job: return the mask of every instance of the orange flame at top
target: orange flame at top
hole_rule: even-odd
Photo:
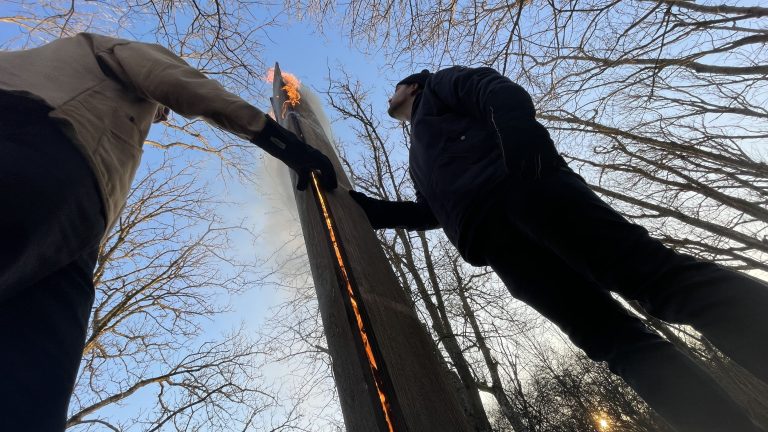
[[[285,85],[281,88],[287,93],[287,99],[284,103],[283,110],[283,116],[288,103],[293,107],[294,107],[300,103],[301,96],[299,90],[301,86],[301,83],[295,75],[285,72],[280,72]],[[266,82],[271,83],[274,81],[274,68],[269,68],[265,78]]]

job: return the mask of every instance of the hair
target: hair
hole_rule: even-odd
[[[421,72],[409,75],[396,84],[398,85],[402,85],[417,84],[419,90],[423,90],[427,81],[432,75],[428,69],[423,69]]]

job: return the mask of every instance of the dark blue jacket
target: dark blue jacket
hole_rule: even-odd
[[[491,68],[471,68],[456,66],[434,73],[414,102],[411,121],[410,169],[422,215],[432,213],[434,218],[424,218],[425,223],[419,229],[442,227],[449,239],[469,262],[478,261],[473,259],[471,235],[473,226],[469,226],[489,204],[489,193],[507,177],[536,177],[562,162],[545,128],[535,120],[535,110],[530,95],[521,87]]]

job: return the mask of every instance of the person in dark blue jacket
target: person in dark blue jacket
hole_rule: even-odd
[[[612,298],[610,291],[640,303],[648,312],[667,322],[691,325],[736,362],[768,384],[768,286],[755,278],[670,250],[640,226],[629,222],[600,199],[560,156],[546,128],[536,120],[532,99],[522,87],[490,68],[471,68],[456,66],[432,74],[425,70],[401,80],[389,102],[388,115],[411,124],[410,171],[417,194],[417,202],[391,202],[374,199],[352,190],[351,195],[365,211],[373,227],[423,230],[441,227],[469,264],[491,267],[505,283],[512,295],[536,309],[555,324],[594,361],[604,361],[677,431],[760,431],[742,410],[705,371]]]

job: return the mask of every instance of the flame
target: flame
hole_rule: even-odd
[[[377,391],[389,432],[394,432],[391,409],[385,393],[382,388],[383,387],[382,380],[377,360],[374,354],[362,317],[356,296],[353,290],[352,285],[343,258],[340,245],[337,239],[335,226],[326,203],[325,196],[320,187],[317,175],[312,172],[312,179],[313,187],[319,200],[323,215],[340,271],[356,320],[357,328],[363,344],[370,369],[374,379],[374,384]]]
[[[288,106],[294,107],[300,103],[301,96],[299,90],[301,87],[301,83],[295,75],[285,72],[280,72],[285,85],[281,88],[286,92],[287,99],[283,104],[281,116],[284,117]],[[268,69],[265,78],[266,82],[273,83],[274,79],[274,68],[272,67]]]

